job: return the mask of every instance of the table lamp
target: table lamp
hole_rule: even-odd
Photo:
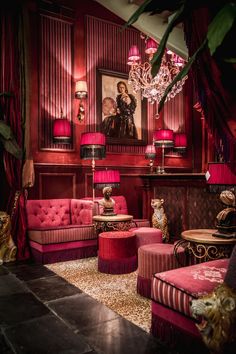
[[[186,151],[187,145],[187,137],[185,133],[175,133],[174,136],[174,150],[180,153],[184,153]]]
[[[165,148],[168,148],[173,147],[174,143],[174,137],[173,130],[169,129],[160,129],[153,132],[153,142],[155,146],[163,148],[162,149],[162,162],[161,171],[160,171],[162,174],[165,173],[164,166],[164,152]]]
[[[114,212],[114,208],[115,202],[111,197],[112,192],[112,188],[118,188],[120,185],[120,175],[119,171],[115,170],[105,170],[101,171],[95,171],[94,174],[94,188],[101,189],[103,189],[103,193],[104,197],[100,202],[99,200],[99,204],[103,206],[104,209],[102,215],[118,215]]]
[[[156,155],[156,150],[154,145],[147,145],[145,151],[145,159],[149,159],[150,174],[151,173],[153,173],[153,166]]]
[[[92,168],[92,183],[94,186],[95,159],[96,160],[105,159],[106,155],[105,134],[98,132],[89,132],[87,133],[82,133],[81,137],[80,146],[80,155],[81,159],[87,159],[91,160]],[[95,197],[95,191],[93,185],[93,201]]]

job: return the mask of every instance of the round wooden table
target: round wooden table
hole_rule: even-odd
[[[214,229],[195,229],[191,230],[186,230],[181,233],[181,240],[176,242],[174,251],[177,256],[178,247],[183,247],[186,251],[186,253],[193,256],[195,261],[199,262],[218,259],[223,258],[229,258],[236,242],[236,238],[224,238],[213,236],[213,234],[218,230]]]
[[[95,229],[97,233],[98,234],[102,232],[113,231],[127,231],[131,228],[133,217],[132,215],[120,214],[110,216],[104,215],[99,215],[93,216],[93,221],[95,225]]]

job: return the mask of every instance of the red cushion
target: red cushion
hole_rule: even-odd
[[[110,232],[104,232],[99,235],[99,257],[106,259],[115,259],[126,258],[131,257],[136,255],[136,237],[134,233],[127,231],[114,231]]]

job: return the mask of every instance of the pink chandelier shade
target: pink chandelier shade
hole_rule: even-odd
[[[187,147],[187,137],[185,133],[175,133],[174,136],[174,149],[178,150],[179,151],[185,151]]]
[[[154,160],[156,156],[156,149],[154,145],[147,145],[145,151],[145,159],[149,159]]]
[[[55,119],[53,123],[53,141],[54,143],[69,144],[71,143],[72,134],[71,123],[65,118],[57,118],[59,119]]]
[[[154,54],[157,50],[157,42],[155,42],[152,38],[148,38],[146,42],[145,53],[148,54]]]
[[[141,58],[138,47],[136,45],[132,45],[129,50],[128,57],[128,62],[132,63],[131,62],[139,61]]]
[[[120,175],[119,171],[115,170],[100,170],[94,172],[94,188],[101,189],[102,189],[107,186],[113,187],[114,188],[118,188],[120,185]]]
[[[80,146],[80,155],[82,159],[102,159],[106,157],[106,143],[105,136],[103,133],[97,132],[90,132],[86,133],[82,133],[81,137]]]
[[[158,146],[169,147],[173,147],[174,143],[174,134],[173,130],[169,129],[160,129],[153,132],[153,139],[154,145]]]

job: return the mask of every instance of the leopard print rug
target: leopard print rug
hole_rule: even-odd
[[[105,274],[97,271],[97,258],[88,258],[79,260],[58,263],[46,265],[46,267],[78,288],[98,301],[102,303],[123,317],[140,327],[147,332],[150,332],[151,318],[151,301],[139,295],[136,291],[137,271],[128,274],[118,275]]]

